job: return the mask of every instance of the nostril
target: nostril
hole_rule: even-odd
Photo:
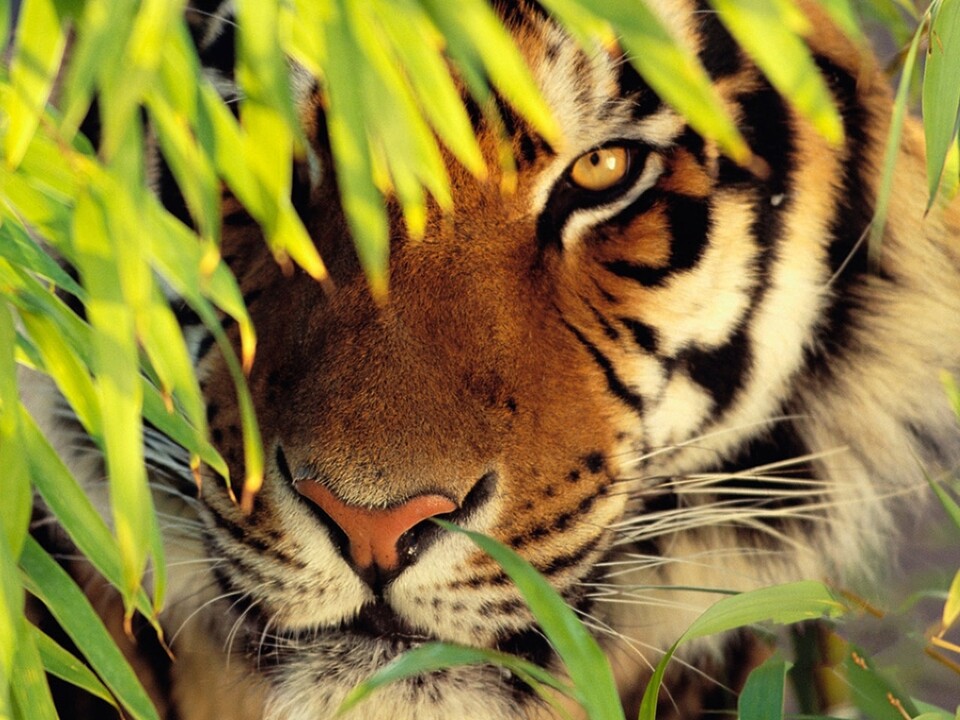
[[[293,483],[296,490],[319,507],[344,533],[348,540],[351,560],[359,569],[366,569],[374,565],[386,571],[396,570],[400,564],[398,545],[402,537],[431,517],[452,512],[458,507],[451,499],[438,494],[424,494],[407,499],[398,505],[387,508],[372,508],[345,503],[326,487],[316,481],[304,480]]]
[[[494,494],[497,481],[497,473],[489,472],[482,476],[459,503],[442,493],[426,493],[411,497],[383,509],[346,503],[322,482],[312,479],[295,479],[282,447],[278,444],[275,453],[276,466],[279,473],[305,500],[325,527],[332,542],[360,576],[375,588],[382,588],[410,564],[441,535],[442,529],[429,519],[440,516],[454,523],[466,523]]]

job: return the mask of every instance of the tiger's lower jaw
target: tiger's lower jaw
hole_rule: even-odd
[[[446,669],[394,682],[379,689],[367,700],[342,716],[348,720],[380,717],[392,720],[445,720],[449,718],[469,718],[477,720],[538,717],[540,700],[508,672],[492,667],[467,666]],[[299,656],[290,656],[280,665],[260,669],[268,679],[270,687],[263,717],[271,720],[319,720],[333,717],[350,691],[401,654],[407,647],[405,642],[331,635],[320,639],[321,646]]]
[[[287,634],[270,629],[269,621],[250,623],[241,631],[246,637],[234,639],[234,663],[246,663],[249,673],[261,681],[266,691],[259,717],[265,720],[321,720],[334,717],[349,692],[408,651],[437,640],[411,628],[383,606],[368,606],[353,620],[337,628]],[[400,720],[437,720],[462,717],[483,720],[553,717],[541,698],[509,671],[491,666],[460,666],[422,674],[390,683],[376,691],[369,699],[341,717],[357,720],[374,716]],[[529,630],[497,642],[498,649],[544,667],[556,666],[554,653],[540,631]],[[187,712],[183,720],[194,720]]]

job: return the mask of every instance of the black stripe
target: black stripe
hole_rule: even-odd
[[[656,353],[658,345],[658,338],[656,330],[651,326],[633,318],[625,317],[618,317],[617,320],[631,332],[634,341],[639,348],[651,354]]]
[[[628,388],[618,376],[611,361],[573,325],[562,319],[564,325],[588,351],[603,372],[609,389],[618,398],[638,413],[643,413],[643,401],[642,397]]]
[[[266,555],[284,565],[302,569],[306,569],[306,563],[297,556],[284,554],[277,549],[277,544],[282,538],[277,533],[268,533],[267,538],[254,534],[250,528],[239,525],[219,512],[212,504],[207,504],[206,508],[214,519],[215,527],[226,532],[240,545],[256,551],[262,555]]]
[[[658,285],[674,273],[690,269],[699,262],[707,245],[711,227],[711,211],[708,199],[692,197],[674,193],[663,193],[649,192],[645,202],[634,204],[610,220],[623,230],[636,216],[649,209],[650,204],[661,198],[665,207],[671,236],[670,257],[668,265],[661,268],[655,268],[635,263],[625,259],[605,262],[604,267],[615,275],[628,279],[647,287]]]
[[[595,552],[603,539],[603,534],[601,533],[592,538],[591,540],[581,545],[573,552],[560,555],[553,558],[548,563],[534,563],[534,565],[540,573],[548,577],[552,576],[571,568],[581,565],[588,556]]]
[[[866,241],[858,244],[872,221],[874,213],[874,198],[869,194],[871,165],[864,160],[869,146],[866,130],[874,120],[858,99],[856,78],[822,55],[815,60],[827,80],[843,119],[846,144],[846,156],[837,199],[837,211],[830,228],[832,240],[828,250],[831,275],[838,274],[832,285],[834,300],[818,330],[817,343],[810,343],[807,358],[808,366],[819,375],[830,376],[835,370],[834,358],[849,349],[853,341],[853,331],[858,323],[858,316],[866,311],[862,301],[853,291],[869,272]]]
[[[713,80],[717,80],[738,73],[743,66],[743,57],[740,46],[723,25],[718,16],[706,0],[698,0],[696,12],[701,19],[699,30],[701,41],[701,47],[699,53],[699,59]]]
[[[597,321],[606,337],[612,341],[615,341],[619,339],[620,335],[616,328],[612,326],[605,316],[592,304],[585,301],[585,303],[592,313]]]
[[[661,100],[656,93],[637,71],[631,62],[625,60],[618,67],[619,72],[617,76],[618,92],[619,97],[633,101],[632,116],[635,120],[641,120],[656,113],[662,106]]]
[[[743,387],[746,375],[750,369],[752,350],[747,336],[746,325],[741,325],[728,342],[717,348],[708,350],[696,349],[689,349],[681,353],[677,359],[678,363],[685,368],[691,379],[710,393],[715,403],[712,414],[714,419],[729,407],[737,391]]]

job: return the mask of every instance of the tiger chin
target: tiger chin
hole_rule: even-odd
[[[940,370],[960,371],[960,204],[925,213],[924,147],[913,122],[905,130],[879,263],[871,268],[863,239],[873,214],[892,105],[886,78],[813,7],[812,49],[844,120],[845,140],[830,146],[764,79],[702,2],[657,0],[661,15],[699,55],[766,173],[751,173],[730,161],[657,97],[621,56],[584,53],[533,4],[500,8],[562,129],[562,143],[550,145],[504,106],[499,107],[516,160],[516,190],[504,194],[495,160],[500,140],[481,108],[474,119],[492,174],[483,181],[450,163],[454,211],[429,216],[424,238],[412,240],[392,209],[389,302],[374,302],[359,265],[337,195],[318,90],[299,90],[303,121],[317,162],[297,191],[297,205],[337,289],[329,293],[300,271],[286,277],[270,257],[259,230],[233,199],[224,200],[223,255],[240,283],[260,339],[249,381],[269,463],[251,514],[238,509],[217,477],[206,477],[198,498],[185,452],[151,430],[145,441],[166,531],[171,597],[161,618],[176,660],[163,668],[128,648],[168,719],[311,720],[332,717],[348,690],[406,650],[434,640],[509,651],[559,670],[559,663],[516,589],[498,566],[461,535],[440,531],[434,516],[489,534],[532,563],[591,626],[611,660],[626,706],[635,706],[653,663],[717,594],[800,578],[838,578],[869,563],[890,541],[898,499],[923,490],[923,474],[957,467],[960,434],[938,381]],[[554,717],[551,709],[509,673],[489,666],[447,669],[386,687],[347,716],[426,720]],[[205,395],[212,438],[237,478],[245,473],[235,390],[224,360],[201,326],[184,318]],[[33,410],[106,514],[101,465],[51,393],[29,392]],[[725,640],[693,650],[686,660],[709,675],[722,665]],[[707,706],[698,702],[666,711],[691,719]],[[103,612],[116,613],[117,603],[104,595]]]

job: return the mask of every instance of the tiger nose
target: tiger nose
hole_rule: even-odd
[[[447,497],[437,494],[425,494],[413,497],[396,506],[383,509],[347,504],[321,483],[305,480],[294,483],[296,490],[319,507],[344,533],[348,541],[351,560],[358,569],[365,570],[374,566],[385,571],[396,571],[401,564],[397,546],[401,537],[423,521],[435,516],[452,512],[457,509],[457,505]]]

